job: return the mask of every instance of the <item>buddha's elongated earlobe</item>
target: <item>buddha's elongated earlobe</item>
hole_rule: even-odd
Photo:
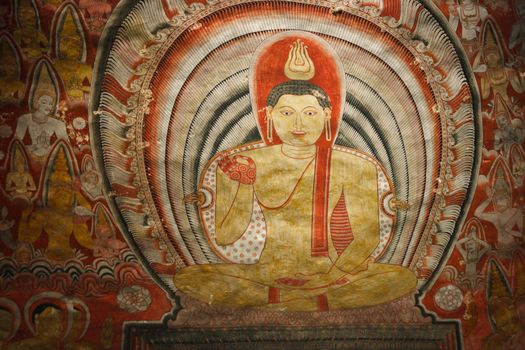
[[[331,109],[329,108],[325,108],[324,110],[326,115],[325,120],[325,137],[327,141],[331,141],[332,139],[331,120]]]
[[[268,142],[272,143],[273,141],[273,126],[272,115],[273,108],[269,106],[267,107],[266,108],[266,116],[267,128],[266,133],[267,131],[267,136]]]

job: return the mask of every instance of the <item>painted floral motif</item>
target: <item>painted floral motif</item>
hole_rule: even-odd
[[[127,311],[131,313],[135,313],[140,312],[147,310],[150,305],[152,301],[150,293],[147,289],[137,285],[133,285],[128,287],[123,288],[119,293],[117,297],[117,300],[120,308]]]

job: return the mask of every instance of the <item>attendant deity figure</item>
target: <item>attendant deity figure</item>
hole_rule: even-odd
[[[378,178],[379,164],[369,156],[352,150],[334,146],[345,100],[344,72],[340,61],[333,49],[319,37],[303,32],[295,31],[274,35],[258,47],[250,72],[250,89],[253,110],[264,142],[222,152],[208,163],[207,168],[216,166],[215,177],[216,189],[212,196],[189,195],[188,200],[196,200],[201,207],[214,206],[215,218],[209,239],[220,246],[227,246],[238,240],[248,230],[266,242],[257,262],[252,264],[226,263],[188,266],[175,273],[174,284],[183,293],[207,303],[236,307],[255,307],[291,311],[323,311],[367,306],[389,302],[415,291],[417,281],[413,272],[406,267],[376,262],[373,253],[378,246],[380,234],[379,219]],[[207,191],[204,183],[199,189],[202,193]]]
[[[47,37],[41,32],[38,22],[37,8],[31,0],[20,0],[18,3],[17,14],[18,24],[17,28],[14,32],[15,39],[22,51],[29,59],[35,59],[47,53],[49,44]]]
[[[483,99],[488,99],[492,91],[494,99],[496,99],[496,95],[500,95],[506,105],[514,111],[514,106],[509,96],[508,92],[509,84],[516,93],[522,93],[525,89],[525,83],[514,68],[505,66],[505,59],[502,46],[498,35],[491,21],[488,21],[484,27],[483,38],[483,44],[480,55],[476,59],[473,64],[474,71],[481,74],[481,84],[480,88]]]
[[[89,93],[92,70],[91,67],[83,62],[83,58],[84,54],[83,49],[85,45],[83,36],[78,32],[83,30],[81,26],[76,23],[73,17],[72,9],[67,9],[61,30],[58,36],[57,58],[53,60],[54,66],[64,81],[68,96],[72,102],[84,102],[84,95]]]
[[[516,0],[515,12],[518,16],[518,20],[513,25],[511,34],[509,40],[509,49],[516,49],[521,60],[525,63],[525,2]]]
[[[83,172],[80,177],[82,188],[88,195],[92,199],[98,198],[98,197],[102,196],[101,175],[96,169],[94,164],[92,160],[88,160],[85,164],[85,169],[84,167]]]
[[[95,234],[96,238],[94,239],[94,243],[95,247],[92,254],[96,257],[110,258],[118,256],[119,251],[126,247],[125,243],[116,237],[115,233],[108,218],[105,214],[103,209],[100,206],[97,212]]]
[[[454,32],[457,32],[459,23],[461,26],[461,39],[463,46],[470,57],[472,57],[478,49],[478,34],[481,30],[482,22],[487,18],[488,14],[486,8],[478,4],[477,0],[459,0],[459,4],[449,4],[449,22],[451,27]]]
[[[6,191],[10,194],[13,199],[20,198],[30,202],[33,193],[37,189],[32,176],[28,170],[26,160],[21,150],[16,147],[14,153],[14,158],[12,162],[12,170],[7,174],[5,187]]]
[[[478,273],[477,266],[482,257],[490,250],[490,245],[486,242],[478,238],[477,227],[474,225],[470,227],[470,233],[456,243],[456,247],[463,258],[465,269],[464,273],[461,279],[471,289],[476,288],[481,277]]]
[[[58,151],[53,167],[53,171],[47,184],[47,200],[42,207],[29,207],[22,212],[19,224],[18,240],[19,244],[18,250],[28,246],[37,240],[45,230],[48,237],[48,244],[45,254],[46,258],[56,262],[63,262],[69,259],[75,258],[75,253],[69,242],[72,234],[78,243],[85,248],[93,250],[94,246],[93,239],[86,223],[92,216],[90,205],[79,191],[78,181],[74,181],[69,171],[65,154],[63,148]],[[19,260],[29,260],[26,253]]]
[[[525,174],[525,159],[523,150],[521,146],[517,144],[511,147],[510,154],[510,165],[512,174],[516,187],[520,187],[523,185]]]
[[[498,241],[497,246],[498,252],[506,255],[515,250],[518,244],[517,239],[523,240],[523,214],[521,209],[512,207],[512,198],[511,189],[509,183],[506,179],[502,167],[496,170],[495,180],[492,186],[487,188],[487,199],[478,206],[475,211],[475,216],[483,220],[491,222],[496,228],[498,233]],[[487,208],[491,202],[494,208],[492,211],[487,211]]]
[[[509,157],[510,150],[513,145],[521,145],[525,140],[525,127],[521,119],[517,118],[512,118],[512,113],[504,101],[501,95],[497,94],[494,99],[494,106],[493,115],[495,119],[497,127],[494,130],[494,150],[502,154],[505,158]]]
[[[57,140],[62,140],[69,142],[67,131],[64,122],[52,117],[55,107],[55,100],[52,93],[43,90],[35,95],[33,107],[33,112],[18,117],[17,126],[15,132],[15,137],[23,142],[26,132],[29,132],[31,144],[25,147],[32,156],[38,160],[43,160],[47,155],[52,145],[51,139],[54,134]]]
[[[522,349],[523,344],[519,341],[525,338],[523,334],[524,328],[520,322],[518,313],[515,302],[523,298],[525,294],[520,294],[524,291],[518,287],[514,293],[511,293],[505,278],[501,271],[496,266],[496,262],[490,263],[490,274],[488,287],[489,293],[488,301],[489,317],[494,330],[494,333],[489,336],[484,340],[483,347],[484,350],[515,349]]]
[[[19,60],[17,59],[15,49],[10,44],[10,40],[7,39],[7,35],[3,37],[0,37],[0,57],[2,57],[2,63],[0,66],[0,104],[17,103],[22,97],[24,93],[25,85],[20,78],[20,69]]]

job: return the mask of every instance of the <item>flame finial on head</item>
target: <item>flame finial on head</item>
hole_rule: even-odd
[[[315,74],[315,67],[308,53],[307,49],[308,47],[298,38],[292,45],[284,68],[284,72],[286,76],[290,79],[295,80],[309,80],[313,78]]]

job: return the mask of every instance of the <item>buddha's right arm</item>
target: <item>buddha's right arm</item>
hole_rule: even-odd
[[[231,244],[241,237],[249,224],[252,212],[253,200],[254,193],[253,185],[244,184],[234,180],[227,176],[221,169],[217,169],[216,184],[216,220],[215,224],[216,236],[216,242],[220,245],[227,245]]]
[[[22,115],[18,120],[15,132],[15,138],[16,138],[22,141],[24,137],[27,130],[28,124],[28,119],[27,115]]]

